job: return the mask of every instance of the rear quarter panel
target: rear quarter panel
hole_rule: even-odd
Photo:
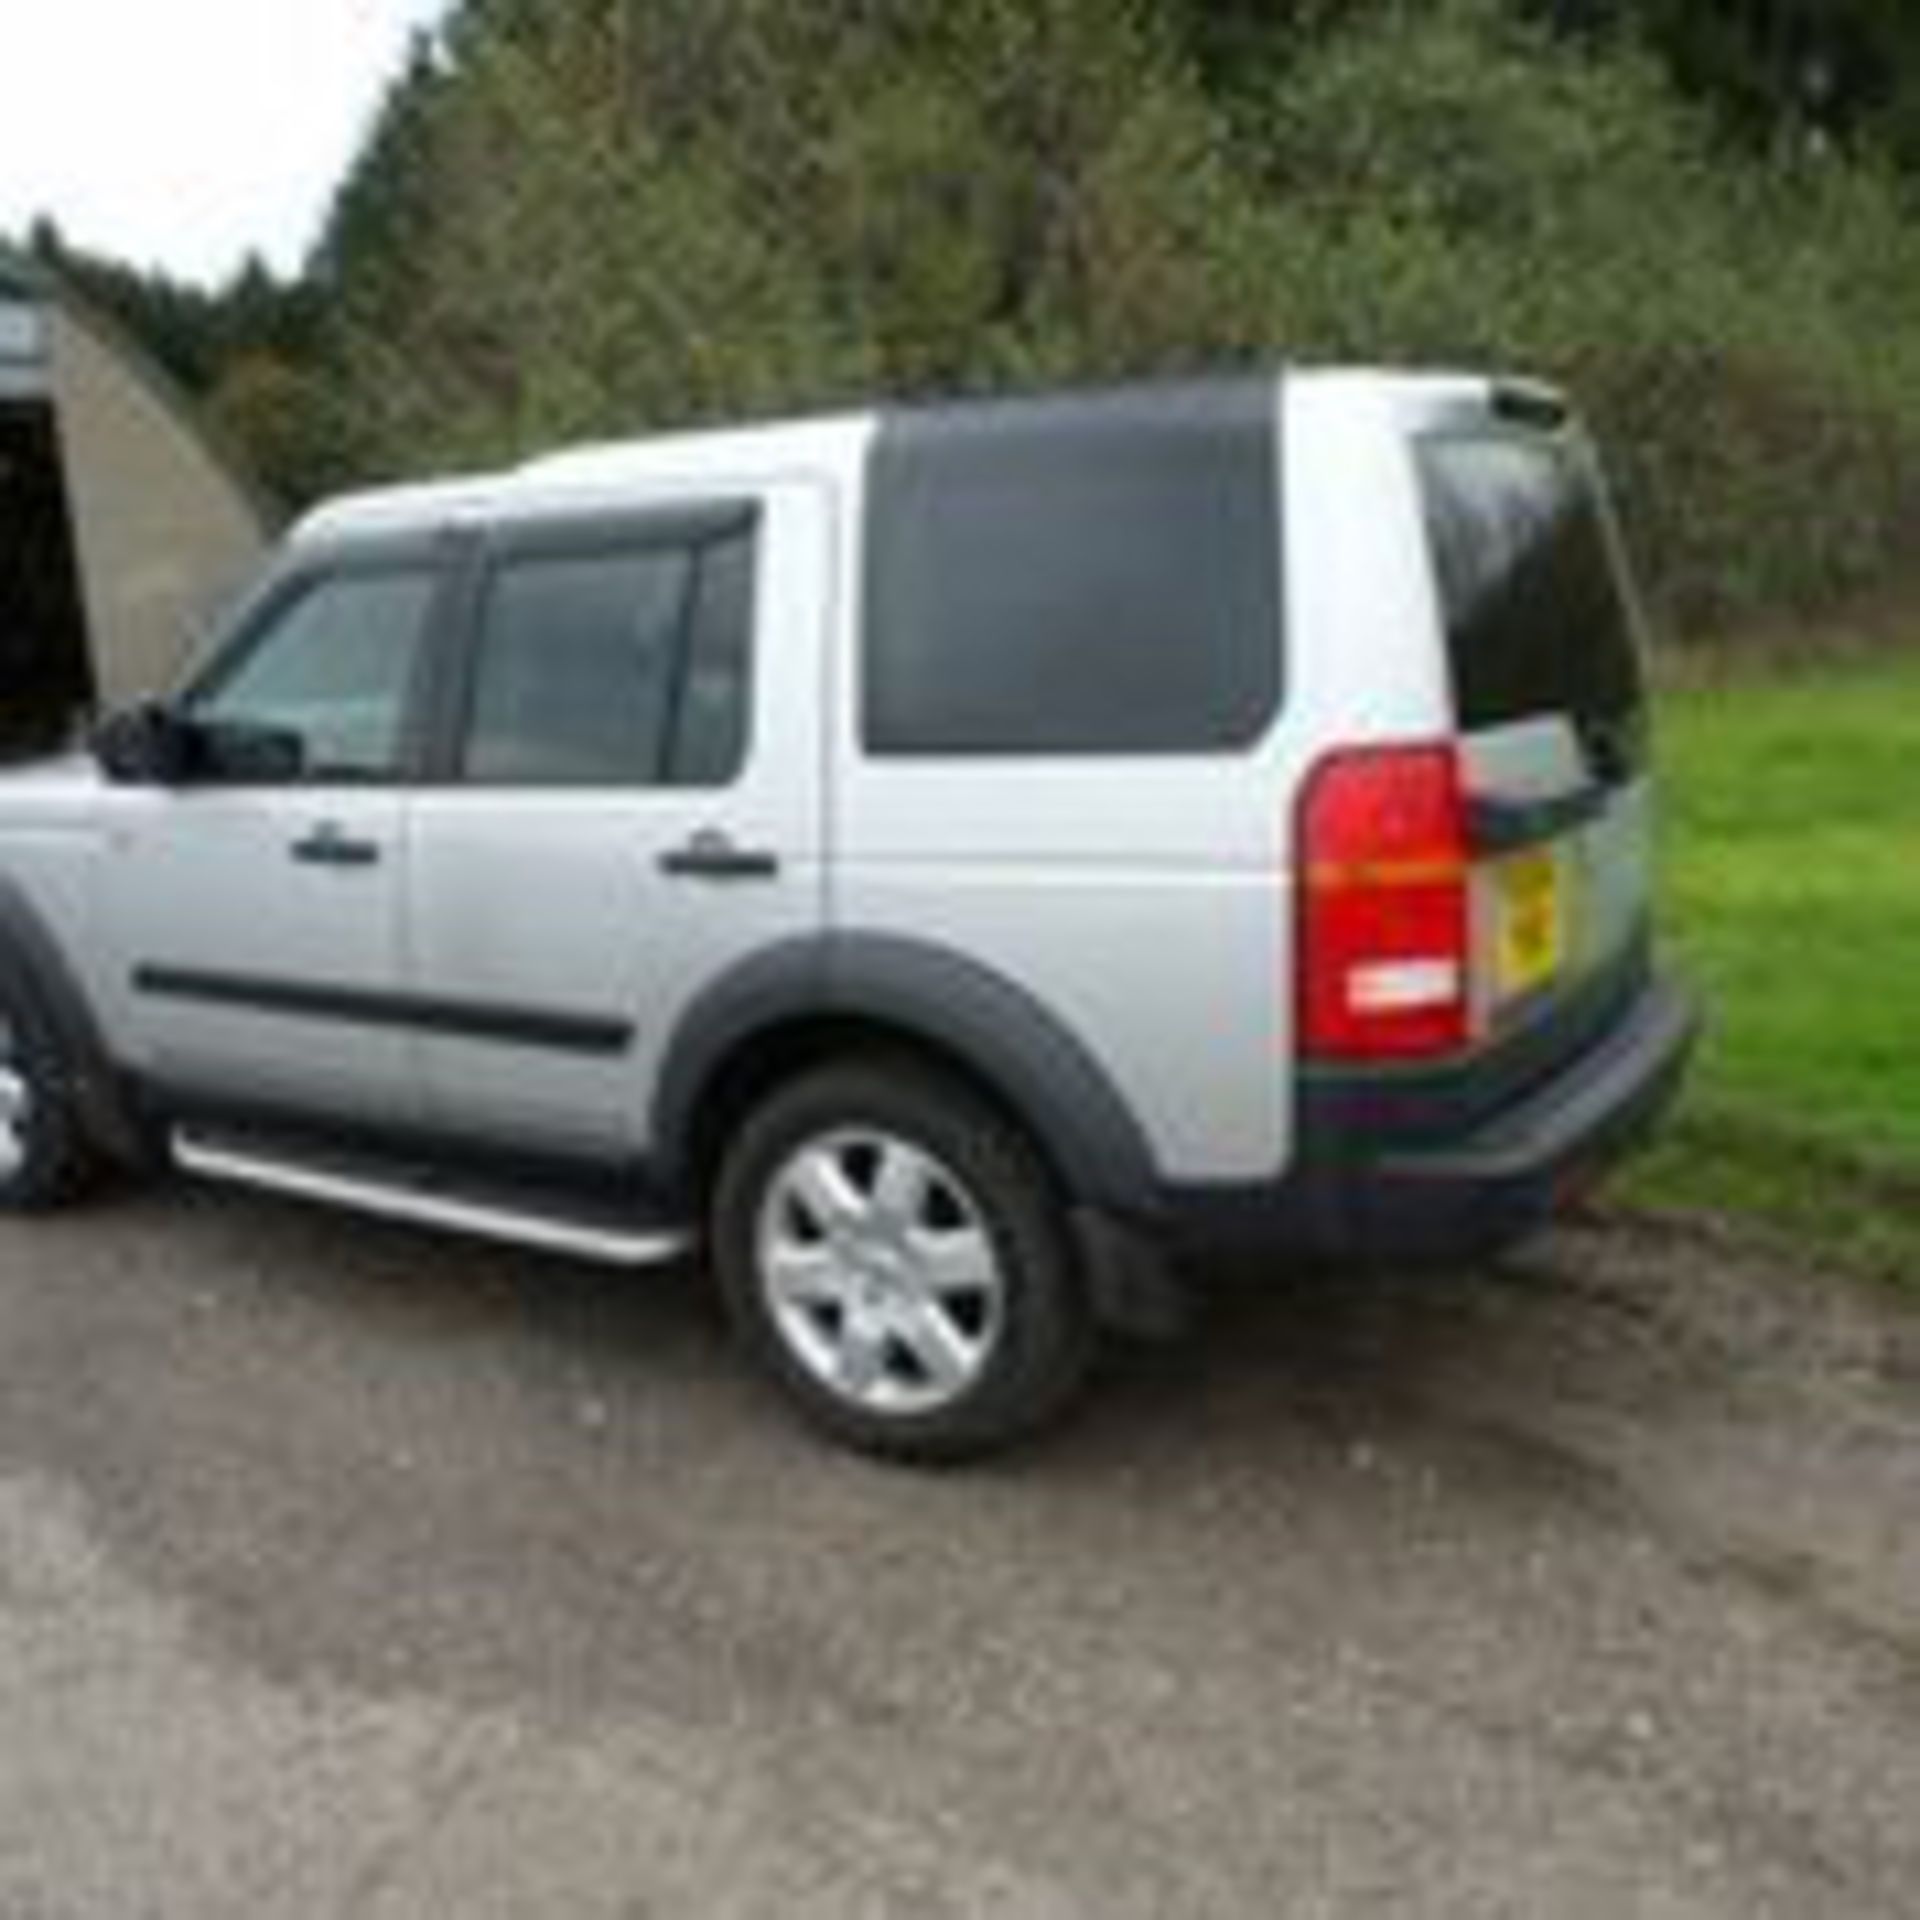
[[[1291,379],[1275,387],[1283,621],[1270,642],[1286,653],[1280,709],[1265,735],[1246,750],[1188,756],[866,756],[860,739],[861,611],[855,598],[833,662],[830,919],[837,930],[893,934],[936,943],[1006,976],[1039,1000],[1091,1052],[1142,1126],[1164,1181],[1242,1182],[1278,1176],[1290,1161],[1294,1116],[1293,818],[1299,787],[1313,761],[1333,744],[1431,730],[1444,706],[1415,496],[1388,414],[1365,385]],[[846,568],[857,594],[863,571],[856,545]],[[865,511],[850,516],[856,544]]]

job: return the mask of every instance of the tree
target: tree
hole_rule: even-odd
[[[1909,167],[1920,168],[1920,12],[1906,0],[1623,0],[1533,0],[1533,10],[1567,33],[1594,36],[1627,24],[1658,52],[1683,88],[1712,104],[1728,125],[1756,144],[1793,152],[1826,142],[1881,144]]]

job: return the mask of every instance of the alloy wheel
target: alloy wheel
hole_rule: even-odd
[[[766,1189],[756,1236],[759,1276],[774,1327],[793,1358],[830,1393],[863,1411],[905,1417],[929,1415],[955,1403],[976,1386],[991,1363],[1007,1320],[1007,1279],[1003,1260],[977,1203],[957,1175],[923,1147],[885,1130],[864,1128],[839,1130],[801,1145],[776,1172]]]

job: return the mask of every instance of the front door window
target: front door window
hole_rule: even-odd
[[[344,575],[320,579],[303,588],[189,698],[186,712],[212,736],[281,736],[288,746],[287,761],[306,782],[390,780],[401,771],[408,716],[436,585],[433,574],[418,570]]]

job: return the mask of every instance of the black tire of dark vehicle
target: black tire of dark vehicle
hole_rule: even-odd
[[[864,1057],[821,1069],[779,1088],[748,1118],[727,1152],[712,1198],[710,1241],[729,1314],[746,1346],[814,1424],[842,1444],[886,1460],[927,1465],[954,1463],[991,1454],[1031,1435],[1062,1411],[1085,1381],[1095,1353],[1098,1331],[1063,1212],[1048,1173],[1022,1133],[964,1087],[916,1062]],[[982,1338],[977,1375],[945,1403],[929,1408],[874,1408],[829,1384],[785,1332],[761,1246],[771,1209],[781,1204],[781,1179],[811,1151],[860,1139],[890,1143],[923,1160],[949,1209],[966,1208],[976,1238],[990,1245],[997,1289],[991,1341]]]
[[[82,1198],[96,1170],[96,1157],[86,1136],[74,1094],[73,1067],[57,1029],[29,985],[0,971],[0,1212],[35,1213],[51,1211]]]

